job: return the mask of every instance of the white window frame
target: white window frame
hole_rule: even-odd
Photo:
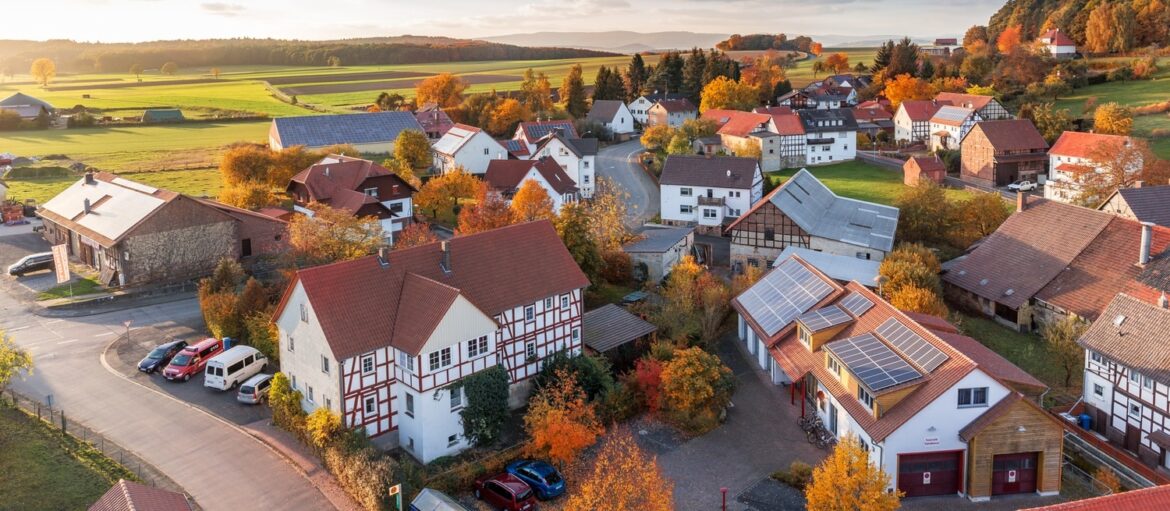
[[[528,341],[525,346],[525,350],[526,358],[529,359],[535,358],[537,355],[537,346],[535,341]]]
[[[477,357],[486,354],[488,351],[488,345],[487,336],[485,335],[468,341],[468,357],[471,358]]]
[[[1098,384],[1093,384],[1093,391],[1094,395],[1101,397],[1105,396],[1104,395],[1104,388],[1102,385]]]
[[[314,390],[312,386],[313,385],[307,385],[306,388],[307,392],[306,393],[306,400],[310,403],[314,403],[315,405],[314,396]]]
[[[681,206],[680,204],[680,214],[685,214],[689,215],[694,213],[693,208],[694,210],[694,206],[686,204],[682,204]]]
[[[405,404],[404,407],[404,413],[409,417],[414,418],[414,395],[408,392],[405,392],[404,397]]]
[[[872,394],[868,392],[865,388],[860,385],[858,385],[857,397],[860,402],[865,405],[868,409],[872,409],[874,405],[874,398]]]
[[[957,404],[958,408],[970,408],[987,407],[989,400],[989,387],[973,387],[971,388],[962,388],[958,390],[958,395]],[[983,394],[981,403],[976,401],[976,393],[981,390]],[[966,393],[967,403],[963,403],[964,397]]]
[[[1128,408],[1128,417],[1140,419],[1142,412],[1142,405],[1138,404],[1139,403],[1130,402]]]
[[[376,187],[369,187],[371,188],[366,188],[363,190],[364,194],[371,197],[378,198],[378,188]]]
[[[580,341],[581,335],[581,330],[579,327],[575,327],[572,331],[572,341],[576,342]]]
[[[524,317],[526,322],[531,322],[535,320],[535,307],[532,305],[525,307],[524,312]]]
[[[544,306],[545,310],[551,309],[553,306],[553,297],[549,297],[544,300]]]
[[[376,369],[376,359],[374,354],[362,355],[360,362],[361,364],[361,373],[364,375],[373,374]]]
[[[287,341],[287,349],[290,353],[295,351],[295,345],[294,336],[290,334],[290,335],[287,336],[288,343]]]
[[[454,435],[450,435],[448,438],[448,442],[447,446],[452,447],[458,444],[459,443],[458,439],[458,435]]]
[[[840,379],[841,373],[841,369],[840,364],[835,358],[831,356],[827,356],[826,367]]]
[[[402,351],[398,351],[399,359],[399,365],[403,366],[406,370],[412,372],[415,370],[414,357]]]
[[[718,213],[715,209],[709,208],[703,208],[703,218],[708,219],[714,219],[718,217]]]
[[[378,414],[377,398],[376,394],[370,396],[366,396],[363,401],[363,411],[366,416]]]
[[[321,355],[321,371],[325,374],[330,374],[330,359],[325,355]]]
[[[566,309],[569,307],[570,303],[570,295],[566,294],[561,296],[560,300],[561,304],[560,305],[561,309]]]
[[[679,195],[683,197],[689,197],[693,196],[693,188],[689,187],[683,187],[679,189]]]
[[[451,387],[449,399],[451,412],[455,412],[463,408],[462,387]]]
[[[300,321],[307,323],[308,321],[308,314],[307,305],[304,303],[300,303]]]
[[[451,347],[447,347],[432,352],[428,354],[428,367],[431,372],[443,369],[450,366],[452,363]]]

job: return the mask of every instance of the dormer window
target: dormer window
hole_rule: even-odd
[[[375,186],[370,188],[365,188],[364,191],[365,195],[377,198],[378,196],[378,190]]]
[[[806,329],[802,327],[798,326],[799,336],[800,340],[803,344],[807,346],[811,346],[811,333]]]
[[[865,405],[868,409],[872,409],[874,404],[874,400],[873,396],[862,387],[863,386],[858,385],[857,390],[857,396],[860,402]]]
[[[831,356],[827,356],[826,365],[830,372],[836,375],[839,379],[841,375],[841,367],[839,362],[835,358]]]

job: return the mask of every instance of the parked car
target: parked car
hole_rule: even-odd
[[[410,504],[409,511],[471,511],[454,499],[444,493],[428,488],[424,488],[415,498]]]
[[[566,487],[565,481],[557,470],[547,462],[535,460],[518,460],[507,465],[506,471],[522,480],[532,488],[538,499],[545,500],[551,499],[564,494]]]
[[[1020,180],[1015,182],[1008,185],[1008,189],[1014,191],[1030,191],[1034,190],[1039,186],[1036,182],[1029,180]]]
[[[259,404],[266,398],[272,382],[272,375],[268,374],[257,374],[241,384],[237,396],[237,401],[248,404]]]
[[[240,345],[233,347],[215,356],[206,363],[204,378],[204,386],[221,390],[227,390],[263,371],[267,363],[267,358],[253,347]]]
[[[53,256],[51,252],[44,252],[27,255],[8,267],[7,272],[10,275],[20,277],[32,272],[44,270],[50,270],[54,269]]]
[[[203,370],[207,362],[213,357],[223,351],[223,341],[213,338],[208,338],[180,351],[163,370],[163,376],[168,380],[179,380],[186,381]]]
[[[177,340],[160,345],[155,348],[145,357],[138,363],[138,369],[143,372],[150,374],[162,367],[165,367],[183,348],[187,347],[186,341]]]
[[[512,474],[506,472],[492,476],[482,476],[474,481],[474,493],[477,498],[483,500],[498,509],[509,511],[528,511],[535,510],[538,505],[534,493],[527,483]]]

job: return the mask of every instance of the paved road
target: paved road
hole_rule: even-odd
[[[599,176],[609,179],[629,194],[629,217],[628,222],[631,228],[637,228],[659,213],[659,187],[641,168],[636,159],[638,154],[644,150],[638,139],[610,146],[600,149],[597,159],[597,172]]]
[[[18,392],[43,399],[52,394],[53,405],[151,463],[184,488],[205,509],[209,511],[247,509],[333,509],[328,500],[287,461],[250,436],[182,402],[134,384],[106,370],[100,358],[107,345],[125,332],[124,320],[132,320],[132,328],[151,325],[166,332],[198,324],[201,317],[194,299],[81,318],[53,320],[32,315],[23,302],[0,290],[0,328],[34,355],[35,374],[12,385]],[[0,275],[5,288],[14,284],[9,277]]]

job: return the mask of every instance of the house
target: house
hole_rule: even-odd
[[[636,277],[640,280],[659,283],[685,255],[690,255],[694,246],[694,227],[648,227],[634,240],[623,245],[623,251],[630,256]]]
[[[140,121],[144,124],[179,123],[184,121],[185,119],[180,109],[173,108],[169,109],[149,109],[145,110]]]
[[[697,118],[698,114],[698,109],[688,100],[684,98],[683,99],[667,100],[661,100],[654,104],[649,110],[647,114],[646,126],[664,125],[674,128],[680,127],[685,121]]]
[[[282,371],[303,395],[302,408],[310,412],[323,406],[341,417],[346,428],[359,428],[377,443],[388,447],[399,446],[423,463],[457,453],[471,445],[463,435],[460,411],[468,402],[459,384],[468,376],[500,365],[509,375],[509,406],[522,407],[543,360],[558,353],[580,355],[584,288],[590,285],[548,220],[520,224],[367,257],[299,270],[290,282],[272,317],[278,329]]]
[[[686,99],[685,95],[677,93],[659,93],[655,92],[654,94],[645,94],[641,95],[629,103],[627,107],[633,117],[639,124],[646,125],[650,108],[659,101],[664,100],[669,100]]]
[[[778,107],[758,107],[752,112],[772,115],[772,121],[770,127],[775,131],[775,136],[764,140],[774,143],[775,148],[768,147],[767,161],[771,162],[777,159],[771,151],[778,151],[778,163],[772,164],[778,168],[794,168],[808,164],[807,158],[808,150],[805,127],[801,117],[788,107],[780,106]]]
[[[1113,297],[1120,291],[1151,302],[1170,287],[1156,270],[1166,264],[1164,251],[1170,246],[1170,229],[1148,225],[1107,213],[1040,198],[1028,200],[1024,194],[1019,194],[1016,211],[994,232],[967,253],[943,265],[944,290],[950,300],[1013,328],[1029,330],[1040,324],[1072,315],[1091,321],[1097,319]]]
[[[1101,315],[1077,342],[1085,349],[1083,400],[1086,412],[1091,418],[1092,429],[1135,455],[1149,466],[1170,468],[1170,404],[1165,397],[1170,393],[1170,360],[1166,355],[1170,348],[1170,338],[1165,337],[1170,328],[1170,314],[1163,296],[1156,302],[1146,302],[1120,292],[1112,300]]]
[[[801,169],[724,230],[725,234],[732,238],[730,252],[733,269],[748,266],[770,268],[784,249],[790,246],[861,259],[879,261],[892,250],[899,212],[897,208],[838,196],[805,169]]]
[[[1170,186],[1148,186],[1141,181],[1136,181],[1132,187],[1119,189],[1113,192],[1097,209],[1140,222],[1147,222],[1164,227],[1170,227]]]
[[[1073,58],[1077,55],[1076,43],[1066,33],[1061,31],[1058,27],[1044,33],[1039,38],[1040,43],[1045,46],[1048,51],[1054,58],[1061,59],[1066,59]]]
[[[852,109],[854,117],[858,125],[858,131],[866,134],[872,138],[876,137],[878,133],[883,132],[893,135],[895,130],[895,125],[893,119],[893,114],[883,107],[878,105],[860,106],[860,105]]]
[[[1046,173],[1048,144],[1030,120],[1022,119],[977,122],[960,141],[961,153],[960,180],[985,188],[1005,186],[1019,180],[1039,180],[1040,176]]]
[[[927,55],[945,57],[950,56],[954,50],[961,47],[956,38],[938,38],[930,45],[926,45],[921,48],[921,51]]]
[[[525,181],[532,180],[538,183],[545,191],[553,202],[553,212],[559,212],[562,204],[578,200],[578,190],[576,185],[552,157],[543,157],[535,160],[493,160],[489,164],[483,179],[492,190],[509,202]]]
[[[701,118],[713,120],[718,127],[717,134],[720,138],[723,150],[733,155],[753,152],[755,147],[759,149],[761,168],[765,171],[773,171],[781,169],[780,140],[772,115],[722,109],[710,109],[701,114]]]
[[[724,150],[722,143],[722,137],[718,135],[711,136],[697,138],[692,145],[695,154],[706,155],[715,155]]]
[[[981,120],[1002,120],[1015,118],[1009,111],[992,96],[947,92],[942,92],[935,96],[935,101],[941,105],[948,105],[976,110]]]
[[[634,132],[634,118],[625,103],[619,100],[594,100],[586,117],[586,121],[600,123],[612,134],[617,135],[626,134]]]
[[[482,176],[486,171],[490,161],[495,160],[507,159],[507,150],[498,142],[480,128],[462,124],[454,124],[432,147],[435,172],[444,174],[460,167],[469,173]]]
[[[286,190],[294,200],[294,211],[312,217],[314,213],[309,204],[317,203],[348,212],[356,216],[373,216],[379,219],[385,236],[392,241],[394,234],[413,223],[413,194],[417,191],[412,185],[381,165],[368,160],[336,155],[329,155],[291,178]]]
[[[879,270],[881,262],[877,260],[858,258],[854,256],[846,256],[833,254],[795,246],[788,246],[781,251],[775,261],[783,261],[795,255],[825,275],[843,285],[852,281],[873,289],[878,287],[880,273]]]
[[[1065,202],[1080,202],[1098,204],[1104,197],[1083,197],[1083,186],[1086,180],[1093,180],[1093,175],[1109,172],[1104,166],[1101,160],[1122,151],[1133,143],[1128,136],[1111,135],[1065,131],[1049,150],[1049,171],[1044,190],[1044,198]],[[1141,171],[1140,162],[1135,162],[1134,167],[1126,173],[1133,176]]]
[[[838,88],[863,89],[869,86],[872,82],[870,78],[865,76],[850,74],[829,75],[820,82],[826,86]]]
[[[940,108],[930,120],[930,142],[929,147],[931,151],[946,150],[957,150],[962,139],[975,123],[983,120],[974,109],[948,105]]]
[[[783,261],[731,302],[738,315],[738,335],[755,361],[776,384],[787,384],[793,400],[799,397],[802,414],[808,405],[834,437],[855,436],[869,455],[869,462],[889,474],[890,491],[899,490],[908,498],[933,495],[960,495],[977,502],[1015,493],[1057,494],[1061,486],[1063,427],[1031,399],[1047,389],[1040,382],[940,318],[901,312],[859,282],[837,283],[795,255]]]
[[[527,159],[551,158],[556,161],[577,186],[580,196],[584,198],[592,198],[596,184],[594,177],[596,170],[596,157],[599,149],[598,138],[569,138],[563,135],[561,131],[555,130],[545,135],[537,144]]]
[[[697,156],[671,155],[665,161],[660,178],[660,209],[663,223],[672,226],[695,226],[700,233],[721,233],[724,225],[745,212],[762,196],[763,182],[761,170],[758,162],[752,158]]]
[[[804,108],[829,109],[847,108],[857,104],[858,97],[855,89],[851,87],[842,87],[823,84],[814,84],[804,90],[805,98],[805,103]]]
[[[428,103],[417,110],[414,114],[416,120],[429,139],[433,142],[440,139],[456,124],[448,115],[448,114],[435,103]]]
[[[904,178],[904,184],[908,186],[915,186],[924,179],[928,180],[940,185],[945,181],[946,175],[946,170],[945,165],[937,155],[932,157],[910,157],[903,166]]]
[[[587,352],[591,354],[604,355],[612,361],[633,358],[639,355],[637,347],[630,344],[642,340],[651,340],[657,331],[657,327],[616,304],[607,304],[601,307],[586,312],[583,317],[583,343]],[[624,357],[622,352],[630,353]]]
[[[37,212],[45,224],[44,238],[52,245],[66,244],[70,259],[97,270],[101,285],[134,286],[184,281],[209,275],[221,258],[241,259],[254,256],[278,254],[287,250],[284,222],[259,214],[236,214],[237,209],[139,183],[108,173],[89,173],[44,204]]]
[[[54,106],[47,102],[19,92],[17,92],[0,101],[0,110],[16,112],[23,120],[31,120],[36,118],[43,113],[50,116],[55,116],[57,112]]]
[[[186,496],[180,493],[166,490],[131,481],[119,479],[99,500],[89,507],[87,511],[191,511],[192,507]]]
[[[1019,511],[1143,511],[1170,508],[1170,484],[1152,487],[1134,489],[1125,492],[1037,507],[1024,509]]]
[[[803,110],[796,112],[803,126],[806,148],[806,165],[814,165],[836,163],[855,159],[857,147],[857,124],[850,109],[841,108],[829,110]]]
[[[388,154],[393,153],[395,141],[401,131],[412,129],[422,132],[423,128],[419,124],[412,113],[400,111],[361,113],[338,115],[315,115],[277,118],[273,120],[269,133],[269,145],[271,149],[278,150],[299,145],[311,150],[318,150],[341,144],[351,144],[361,153],[380,154]]]
[[[901,102],[894,116],[895,129],[894,133],[896,142],[905,143],[925,142],[930,140],[930,121],[941,106],[946,106],[931,100],[906,100]]]
[[[808,92],[803,89],[794,89],[776,98],[775,103],[778,106],[794,109],[815,108],[816,104],[812,101]]]

